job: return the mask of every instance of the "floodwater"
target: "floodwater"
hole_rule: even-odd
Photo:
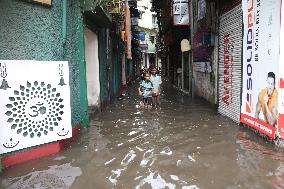
[[[284,153],[275,148],[272,144],[266,142],[247,129],[241,128],[230,120],[220,115],[208,104],[201,99],[193,99],[181,94],[166,84],[164,91],[161,110],[145,111],[138,108],[139,100],[134,89],[130,90],[130,95],[115,102],[105,111],[92,120],[88,129],[83,129],[76,141],[72,142],[69,148],[55,155],[12,167],[1,176],[1,187],[10,189],[55,188],[88,189],[129,188],[146,189],[150,188],[159,189],[165,188],[200,189],[259,189],[284,188]]]

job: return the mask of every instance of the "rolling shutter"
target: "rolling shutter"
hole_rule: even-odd
[[[240,122],[241,91],[242,83],[242,12],[241,5],[239,5],[229,11],[224,13],[220,18],[219,33],[219,53],[218,78],[219,86],[218,91],[219,101],[219,105],[218,109],[219,113],[230,118],[236,122]]]

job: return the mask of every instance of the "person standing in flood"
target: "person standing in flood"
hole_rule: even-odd
[[[154,66],[151,71],[151,77],[150,79],[153,84],[154,88],[153,95],[152,94],[153,98],[153,106],[160,106],[161,102],[160,104],[161,87],[160,86],[162,83],[161,75],[160,77],[157,73],[157,70]]]
[[[144,80],[141,83],[139,89],[138,87],[139,95],[143,96],[143,100],[141,104],[142,109],[143,108],[146,107],[149,111],[152,107],[152,96],[154,88],[153,84],[150,80],[150,75],[147,73],[146,72]]]

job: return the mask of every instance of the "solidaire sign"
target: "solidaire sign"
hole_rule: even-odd
[[[256,129],[274,139],[283,126],[277,123],[279,108],[278,104],[279,90],[279,70],[283,69],[281,64],[279,64],[280,41],[280,8],[281,4],[280,0],[259,1],[255,0],[242,0],[243,16],[244,33],[243,44],[243,86],[241,116],[241,122],[246,124]]]

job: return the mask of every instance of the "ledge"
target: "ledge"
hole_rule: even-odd
[[[1,161],[2,166],[0,166],[0,172],[6,169],[15,165],[23,163],[28,161],[37,159],[54,154],[55,154],[63,150],[67,145],[71,143],[78,134],[79,133],[81,128],[81,124],[77,124],[73,129],[71,138],[62,140],[54,143],[48,144],[44,146],[41,146],[37,148],[22,152],[15,154],[10,155],[2,158]]]

